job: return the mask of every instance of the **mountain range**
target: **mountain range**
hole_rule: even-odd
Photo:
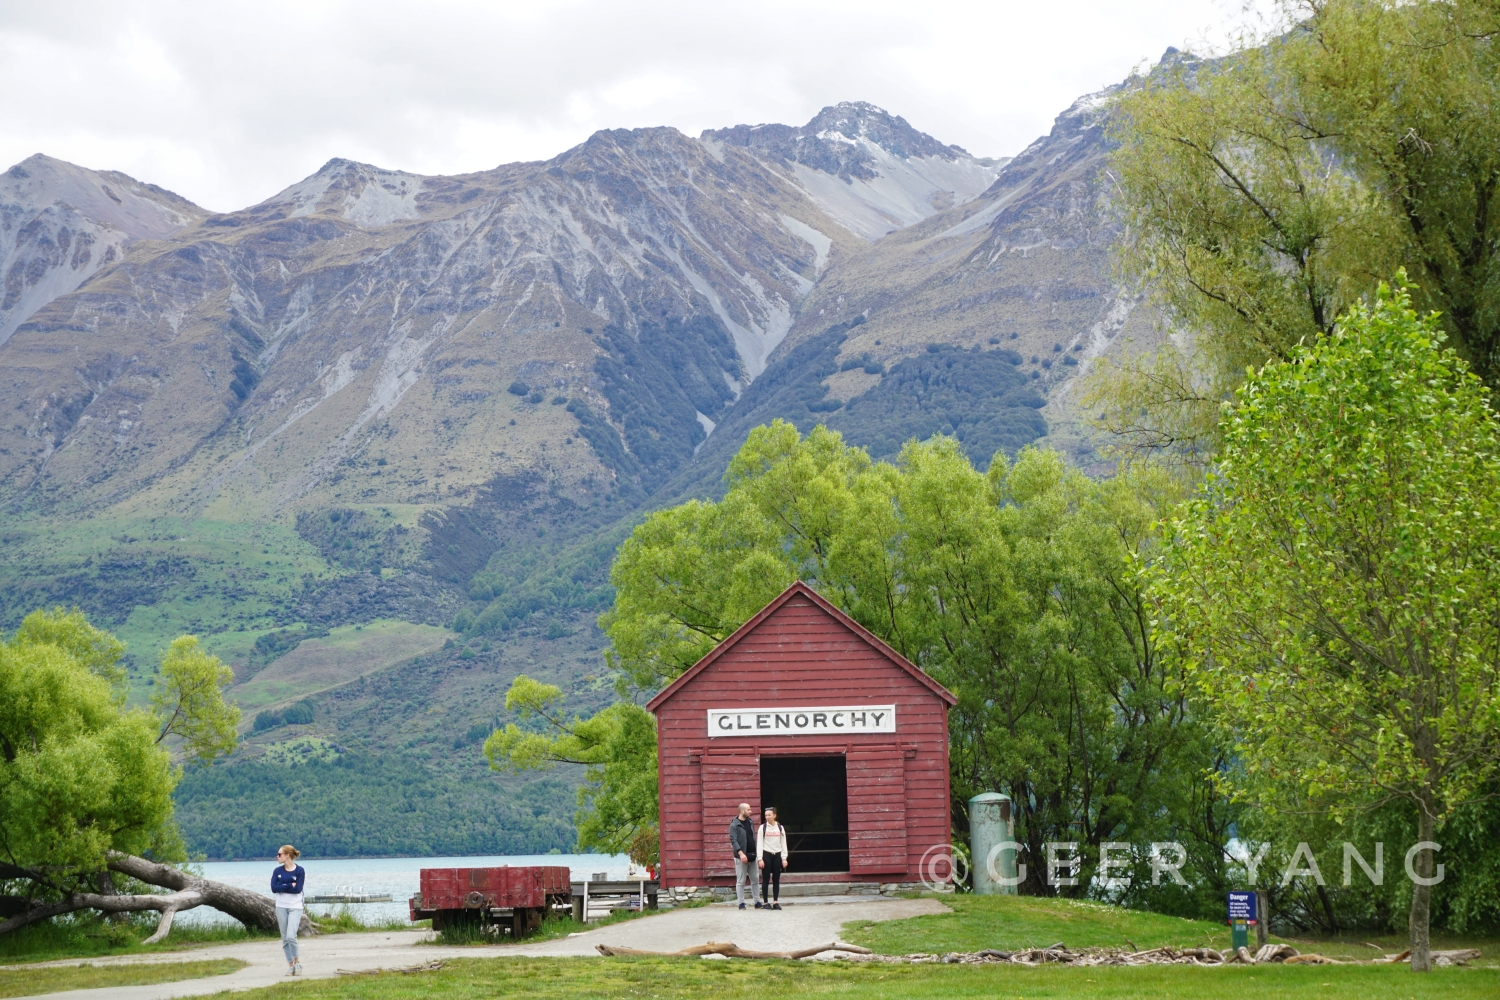
[[[0,175],[0,414],[0,620],[8,628],[39,604],[76,604],[127,640],[134,698],[150,690],[157,651],[176,633],[196,632],[234,668],[247,739],[230,761],[186,775],[178,812],[191,844],[213,857],[252,856],[287,838],[276,788],[304,796],[299,841],[318,854],[487,853],[568,847],[569,776],[524,780],[485,772],[477,745],[504,714],[503,690],[522,671],[564,686],[572,708],[587,712],[612,696],[592,618],[607,602],[611,551],[646,510],[715,491],[726,463],[752,427],[782,416],[805,430],[822,421],[887,459],[908,439],[955,433],[978,464],[1040,439],[1090,462],[1095,443],[1077,402],[1077,380],[1100,356],[1151,344],[1154,324],[1109,278],[1109,248],[1120,233],[1109,208],[1103,94],[1065,110],[1049,133],[1010,161],[974,157],[865,102],[829,106],[805,125],[741,125],[690,136],[670,128],[601,131],[558,157],[459,176],[421,176],[338,159],[256,206],[218,215],[150,184],[36,155]],[[411,775],[447,801],[453,830],[421,824]],[[355,824],[359,789],[384,804]]]

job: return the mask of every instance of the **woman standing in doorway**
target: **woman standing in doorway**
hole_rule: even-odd
[[[765,822],[757,830],[757,855],[758,865],[761,870],[761,894],[766,909],[782,910],[779,904],[779,892],[781,873],[788,868],[788,849],[786,831],[777,821],[777,811],[773,806],[764,811]]]
[[[283,950],[289,965],[288,975],[299,975],[301,971],[297,935],[303,913],[303,894],[306,876],[304,869],[296,862],[301,853],[291,845],[283,845],[278,852],[277,858],[279,863],[272,873],[271,886]]]

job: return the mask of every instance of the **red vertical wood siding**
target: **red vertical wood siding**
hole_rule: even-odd
[[[702,772],[702,807],[700,811],[704,860],[702,873],[709,877],[734,877],[734,868],[729,837],[729,823],[736,816],[739,802],[750,802],[753,815],[758,815],[759,775],[759,759],[752,754],[743,752],[724,754],[710,752],[703,757]]]
[[[652,702],[658,721],[663,884],[669,887],[714,884],[733,880],[727,830],[738,802],[749,801],[759,816],[759,758],[768,755],[846,755],[851,863],[850,879],[878,877],[883,881],[916,881],[924,851],[950,840],[947,701],[925,678],[920,678],[812,598],[800,584],[787,597],[704,666]],[[712,708],[896,704],[895,734],[707,737],[706,712]]]
[[[907,869],[907,796],[903,753],[898,745],[852,747],[847,756],[850,865],[851,873],[901,873]]]

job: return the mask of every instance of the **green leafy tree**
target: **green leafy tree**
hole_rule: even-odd
[[[117,666],[124,645],[88,624],[81,613],[58,611],[31,613],[10,641],[0,645],[0,852],[13,869],[41,868],[66,873],[102,872],[108,850],[139,854],[170,835],[171,793],[178,775],[167,752],[158,745],[156,723],[146,712],[124,710],[123,671]]]
[[[234,747],[237,712],[221,699],[228,671],[188,636],[175,641],[163,660],[162,676],[150,710],[126,708],[126,674],[119,664],[125,645],[88,622],[80,611],[57,609],[31,613],[8,641],[0,642],[0,879],[23,896],[9,898],[0,933],[52,915],[93,907],[115,912],[197,905],[204,897],[164,902],[162,898],[119,895],[110,869],[155,878],[152,865],[136,855],[179,861],[186,853],[173,820],[172,793],[181,773],[164,741],[179,737],[183,749],[205,761]]]
[[[1500,7],[1491,0],[1286,0],[1284,33],[1212,62],[1180,58],[1126,89],[1116,104],[1110,132],[1119,145],[1112,163],[1130,236],[1120,247],[1121,269],[1149,291],[1169,323],[1187,334],[1148,359],[1102,374],[1095,391],[1114,402],[1110,426],[1145,447],[1213,450],[1219,408],[1250,367],[1290,357],[1295,345],[1331,334],[1337,317],[1402,265],[1419,285],[1419,306],[1439,310],[1452,345],[1491,389],[1500,388],[1500,45]]]
[[[799,577],[813,581],[824,577],[837,530],[854,511],[855,494],[872,465],[862,451],[845,447],[839,436],[819,426],[804,442],[793,425],[779,420],[753,431],[726,471],[729,493],[718,503],[694,501],[653,514],[620,546],[610,577],[617,593],[613,607],[599,619],[612,642],[607,656],[628,686],[653,693],[684,671]]]
[[[1222,459],[1217,473],[1171,528],[1172,543],[1156,586],[1171,633],[1187,650],[1189,676],[1233,733],[1242,769],[1238,788],[1272,807],[1304,800],[1319,803],[1335,817],[1398,800],[1415,812],[1418,839],[1430,842],[1455,810],[1487,793],[1500,765],[1500,575],[1500,431],[1483,385],[1443,340],[1437,317],[1416,314],[1405,290],[1381,287],[1376,304],[1351,308],[1332,335],[1249,377],[1224,419]],[[1428,969],[1431,887],[1414,886],[1409,917],[1413,969]],[[1415,858],[1419,877],[1431,877],[1434,856],[1425,850]]]
[[[13,649],[32,648],[49,645],[56,647],[89,672],[106,680],[112,687],[116,698],[122,702],[125,697],[126,672],[119,662],[125,650],[125,645],[112,635],[91,625],[79,609],[65,610],[59,607],[52,610],[35,612],[24,618],[11,642]]]
[[[583,765],[585,782],[578,790],[579,809],[576,822],[579,848],[629,854],[639,864],[657,864],[657,748],[654,716],[629,701],[612,704],[587,719],[565,715],[560,708],[562,690],[522,675],[516,678],[506,695],[506,707],[537,728],[524,729],[513,722],[493,732],[483,749],[492,767],[501,771],[545,770],[560,764]]]
[[[202,649],[196,637],[184,635],[174,640],[164,656],[151,700],[151,706],[159,722],[158,743],[170,736],[178,739],[184,752],[205,762],[233,751],[238,741],[239,707],[224,700],[223,693],[233,682],[233,671],[216,657]]]
[[[982,475],[950,437],[906,445],[897,464],[876,463],[822,426],[802,438],[792,425],[778,421],[754,431],[728,469],[726,497],[717,503],[694,502],[653,514],[622,547],[614,567],[615,607],[600,620],[611,639],[613,661],[629,686],[653,692],[679,674],[800,577],[955,692],[960,701],[950,715],[955,805],[960,814],[974,792],[999,788],[1016,802],[1020,834],[1038,859],[1047,840],[1099,842],[1181,829],[1194,831],[1191,848],[1209,894],[1222,885],[1222,850],[1229,815],[1201,777],[1216,762],[1205,735],[1188,716],[1182,693],[1154,644],[1137,564],[1152,557],[1152,521],[1178,497],[1174,481],[1159,470],[1140,469],[1098,485],[1050,452],[1026,449],[1012,464],[1000,453]],[[1031,863],[1029,891],[1046,892],[1043,865]],[[1162,900],[1160,904],[1193,910],[1202,899]]]

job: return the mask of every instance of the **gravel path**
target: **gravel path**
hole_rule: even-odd
[[[413,966],[440,959],[521,956],[599,956],[593,947],[599,943],[656,951],[673,951],[711,941],[731,941],[750,950],[785,951],[835,941],[844,922],[863,920],[881,921],[942,912],[947,908],[935,899],[884,899],[864,897],[820,897],[783,904],[783,911],[740,911],[731,904],[673,910],[621,924],[580,932],[567,938],[515,946],[449,947],[419,944],[431,936],[424,931],[341,934],[302,939],[301,952],[305,978],[330,978],[342,970],[367,970]],[[237,958],[250,964],[230,975],[145,986],[118,987],[44,994],[52,1000],[164,1000],[265,986],[288,981],[279,941],[267,940],[195,949],[185,952],[66,960],[44,964],[71,965],[86,961],[97,966]]]

